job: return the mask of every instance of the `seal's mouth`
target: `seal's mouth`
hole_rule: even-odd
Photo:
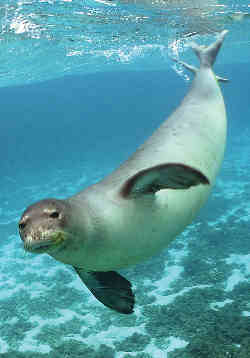
[[[55,233],[51,233],[45,236],[39,240],[34,240],[31,236],[27,237],[27,238],[24,243],[24,247],[25,251],[31,252],[34,253],[41,253],[53,251],[55,249],[61,246],[61,245],[65,240],[65,236],[63,232],[57,232]]]
[[[44,241],[39,241],[26,243],[24,244],[24,248],[26,251],[35,252],[41,252],[46,251],[53,246],[54,246],[54,242],[50,242],[49,240]]]

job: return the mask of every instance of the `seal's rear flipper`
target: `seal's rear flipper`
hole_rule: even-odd
[[[216,59],[218,53],[220,49],[225,37],[228,32],[228,30],[224,30],[219,34],[218,38],[215,42],[208,46],[207,47],[201,46],[193,42],[190,45],[193,50],[196,54],[200,61],[200,65],[204,67],[212,67]]]
[[[193,50],[199,59],[200,61],[200,67],[207,67],[212,68],[225,37],[228,32],[228,30],[223,30],[219,35],[217,40],[209,46],[201,46],[193,42],[189,45]],[[189,70],[194,73],[197,73],[198,69],[197,68],[186,63],[178,60],[179,59],[172,59],[175,61],[179,63]],[[228,80],[219,76],[215,76],[218,81],[227,82]]]
[[[193,186],[201,184],[209,184],[208,178],[198,170],[187,165],[179,163],[170,163],[166,164],[163,164],[143,170],[139,172],[127,180],[123,186],[121,190],[121,195],[124,197],[136,197],[145,194],[153,194],[158,191],[162,189],[187,189]]]
[[[133,293],[131,287],[131,283],[125,278],[114,271],[100,272],[87,272],[80,268],[74,267],[75,270],[81,279],[88,288],[96,298],[106,306],[120,313],[127,314],[133,313],[133,309],[135,301]]]
[[[198,70],[197,68],[184,62],[174,58],[172,58],[172,60],[178,63],[187,69],[195,74]],[[228,82],[230,81],[226,78],[221,77],[217,75],[215,75],[216,79],[221,82]]]

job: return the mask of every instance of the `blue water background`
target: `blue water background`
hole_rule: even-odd
[[[241,237],[242,224],[237,225],[230,238],[231,227],[237,221],[237,210],[241,209],[247,223],[249,169],[249,135],[250,131],[249,84],[249,64],[235,64],[214,66],[216,73],[228,78],[231,82],[222,85],[228,113],[229,133],[225,160],[214,191],[207,205],[202,211],[191,230],[178,241],[172,256],[166,252],[145,264],[124,272],[136,287],[137,301],[137,312],[133,317],[125,317],[109,310],[94,300],[78,280],[71,288],[67,287],[74,278],[71,269],[46,257],[43,262],[29,254],[25,255],[17,231],[17,222],[24,208],[32,202],[45,197],[65,197],[100,179],[128,157],[179,103],[190,84],[173,71],[109,72],[90,75],[66,77],[38,84],[0,89],[1,107],[1,209],[1,298],[1,313],[5,320],[0,325],[1,357],[94,357],[99,358],[126,357],[186,357],[183,347],[200,338],[202,342],[216,327],[216,320],[211,323],[206,317],[207,312],[202,305],[199,311],[199,328],[194,331],[192,318],[198,313],[191,309],[186,315],[186,331],[180,333],[183,322],[177,319],[186,308],[178,302],[167,312],[168,305],[156,305],[154,289],[165,274],[165,265],[176,267],[175,258],[183,246],[182,240],[195,240],[199,252],[199,242],[210,242],[216,229],[227,233],[222,251],[236,239],[237,231]],[[225,327],[218,326],[218,333],[222,338],[223,347],[227,344],[227,351],[243,343],[243,338],[231,330],[230,316],[226,310],[221,316],[225,322]],[[209,306],[208,297],[223,301],[225,281],[218,281],[206,292],[203,304],[198,295],[199,304]],[[165,294],[158,294],[162,301],[174,292],[180,292],[192,283],[177,275],[177,286],[168,287]],[[201,255],[201,262],[212,260],[214,268],[222,260],[205,250]],[[194,284],[197,277],[199,285],[206,284],[206,271],[200,280],[199,264],[191,275]],[[169,336],[180,337],[180,348],[167,353],[170,342]],[[30,344],[21,345],[36,327],[40,327]],[[72,317],[63,323],[51,323],[55,318],[67,316],[68,309]],[[196,292],[203,289],[191,289],[187,304],[191,308]],[[239,253],[248,255],[249,250],[238,242]],[[199,229],[209,221],[213,223],[215,229]],[[170,329],[166,324],[174,315],[176,326]],[[190,264],[185,263],[187,271],[192,265],[192,249],[189,253]],[[240,320],[241,314],[240,308],[233,317]],[[218,352],[224,351],[221,344],[218,340]],[[245,291],[244,301],[246,306],[248,295]],[[235,209],[236,213],[232,220],[231,212]],[[49,323],[40,326],[40,320]],[[197,353],[192,353],[190,357],[198,357]],[[239,305],[236,293],[235,306]],[[248,233],[248,222],[244,234]],[[104,335],[109,329],[112,334]],[[90,316],[94,321],[90,325]],[[37,287],[37,280],[42,287]],[[229,195],[228,201],[223,197]],[[234,247],[232,252],[238,254]],[[221,220],[224,214],[227,219]]]
[[[81,188],[74,186],[75,178],[86,177],[86,185],[94,182],[108,173],[135,151],[138,146],[144,141],[177,106],[185,94],[190,84],[172,70],[164,71],[111,72],[80,76],[68,76],[58,79],[31,85],[5,88],[0,88],[2,122],[1,123],[0,155],[3,185],[2,189],[8,193],[10,189],[15,191],[23,186],[28,187],[32,185],[46,186],[58,170],[68,171],[68,176],[72,175],[72,186],[76,192]],[[231,142],[246,133],[249,128],[249,84],[246,79],[249,73],[249,64],[215,66],[217,73],[229,79],[230,82],[222,85],[228,116],[228,134],[227,157],[234,152],[234,147]],[[11,207],[21,203],[11,196],[7,199],[12,202]]]
[[[223,16],[235,11],[249,11],[249,3],[243,0],[239,3],[225,2],[225,7],[208,16],[209,24],[202,36],[195,36],[195,41],[206,44],[214,40],[214,23],[217,29],[226,27],[230,30],[215,65],[215,73],[229,79],[229,83],[221,85],[228,113],[228,138],[225,158],[213,192],[197,218],[163,253],[142,264],[121,273],[132,282],[136,297],[136,309],[133,315],[120,315],[95,300],[70,267],[57,262],[46,255],[34,256],[24,252],[17,228],[19,218],[25,208],[32,203],[46,197],[64,198],[103,178],[127,158],[178,105],[190,86],[190,75],[178,66],[174,70],[169,54],[193,64],[197,62],[187,44],[191,40],[184,35],[195,28],[177,13],[172,16],[167,9],[151,9],[124,2],[115,6],[87,0],[63,1],[59,0],[37,1],[18,1],[4,0],[0,5],[0,102],[1,106],[0,139],[0,358],[235,358],[250,358],[250,311],[249,304],[250,250],[249,229],[250,225],[249,156],[250,118],[249,17],[243,22],[233,23]],[[196,17],[194,27],[204,30]]]

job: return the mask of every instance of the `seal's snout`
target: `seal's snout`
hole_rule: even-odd
[[[19,233],[22,240],[24,241],[24,236],[23,234],[27,223],[27,219],[24,217],[22,217],[19,222],[19,226],[18,224],[19,229]]]
[[[49,248],[64,241],[63,229],[66,223],[67,219],[65,212],[66,206],[65,201],[54,199],[46,199],[36,203],[27,208],[23,214],[19,222],[19,233],[24,245],[25,250],[35,252],[41,252],[41,250],[45,251]]]

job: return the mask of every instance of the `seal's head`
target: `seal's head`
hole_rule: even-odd
[[[21,238],[23,241],[25,250],[34,253],[53,252],[61,248],[67,237],[67,233],[65,230],[69,219],[68,214],[69,210],[68,209],[69,204],[65,200],[49,199],[44,199],[28,207],[24,212],[19,222],[19,231]]]

